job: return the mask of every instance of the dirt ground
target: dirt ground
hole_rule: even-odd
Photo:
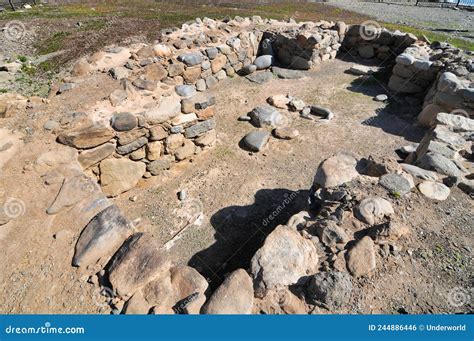
[[[373,101],[373,96],[384,92],[384,83],[365,82],[345,72],[353,64],[349,57],[324,63],[319,70],[307,72],[305,78],[297,80],[274,79],[260,86],[242,78],[226,79],[215,92],[218,141],[216,146],[191,160],[180,163],[163,176],[142,180],[136,188],[113,199],[130,219],[137,219],[138,230],[150,232],[161,244],[165,244],[185,222],[183,216],[189,210],[202,213],[203,218],[185,230],[169,251],[175,263],[193,265],[208,279],[212,288],[219,285],[225,274],[240,267],[247,268],[251,257],[275,227],[286,222],[291,215],[305,209],[307,196],[318,164],[325,158],[339,151],[351,151],[365,158],[371,155],[397,157],[395,149],[420,140],[425,130],[413,125],[413,117],[420,109],[394,102],[388,105]],[[76,239],[82,228],[72,212],[55,218],[46,216],[45,209],[59,190],[59,182],[46,187],[30,165],[42,152],[59,149],[54,135],[43,132],[42,126],[48,118],[58,118],[71,111],[82,111],[108,95],[119,84],[105,75],[99,75],[85,81],[76,88],[62,95],[52,98],[49,106],[39,105],[27,110],[23,116],[5,120],[6,126],[30,132],[16,158],[10,162],[0,180],[3,195],[18,198],[25,202],[25,213],[0,229],[0,283],[1,313],[106,313],[111,312],[95,287],[85,282],[94,269],[76,269],[70,265]],[[341,313],[446,313],[468,312],[469,306],[454,307],[448,299],[450,291],[457,288],[470,288],[472,284],[473,218],[472,199],[454,187],[447,201],[436,203],[415,192],[405,198],[390,198],[396,213],[413,230],[409,237],[397,243],[397,249],[377,254],[377,269],[371,277],[354,281],[356,287],[350,305],[336,312]],[[290,141],[272,138],[263,153],[252,154],[240,148],[239,143],[245,134],[256,129],[247,122],[237,121],[238,117],[265,103],[267,96],[289,93],[309,104],[328,106],[336,115],[335,119],[325,124],[303,119],[294,113],[287,113],[291,125],[299,130],[300,137]],[[375,193],[388,197],[373,181],[363,180],[364,193]],[[176,194],[185,189],[193,207],[183,207]],[[286,201],[290,201],[273,222],[267,224],[265,219]],[[328,313],[317,309],[314,313]]]

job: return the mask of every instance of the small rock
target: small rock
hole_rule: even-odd
[[[84,128],[80,128],[76,130],[69,131],[62,133],[58,136],[58,141],[63,144],[73,147],[81,149],[86,149],[95,147],[103,144],[107,142],[113,138],[115,134],[113,130],[109,127],[98,125],[88,127]]]
[[[267,100],[268,103],[273,106],[282,109],[286,109],[288,104],[289,104],[290,100],[286,95],[276,95],[269,97]]]
[[[251,111],[248,115],[251,119],[252,124],[253,124],[257,127],[262,127],[267,126],[276,127],[283,121],[283,117],[281,113],[273,107],[268,105],[264,105],[256,108]]]
[[[288,104],[288,106],[291,111],[295,111],[298,112],[304,109],[306,105],[305,104],[302,100],[296,99],[292,99]]]
[[[435,172],[426,170],[410,164],[401,164],[402,169],[409,174],[418,178],[425,180],[437,181],[438,179],[438,174]]]
[[[177,85],[175,89],[177,94],[180,96],[185,97],[190,97],[196,94],[196,90],[194,86],[188,85]]]
[[[375,101],[382,102],[386,101],[387,99],[388,101],[388,96],[384,94],[380,94],[374,97]]]
[[[354,65],[347,71],[355,75],[369,75],[373,73],[372,69],[369,67],[362,65]]]
[[[282,139],[285,139],[290,140],[295,138],[299,136],[299,132],[296,128],[288,127],[283,127],[279,128],[275,128],[273,132],[275,137]]]
[[[410,183],[406,178],[399,174],[391,173],[390,174],[386,174],[380,177],[379,184],[387,190],[394,195],[402,195],[406,194],[410,192],[412,187]]]
[[[350,276],[347,272],[330,271],[328,272],[319,273],[311,277],[310,283],[308,287],[309,297],[312,302],[316,304],[322,304],[332,310],[340,308],[347,305],[350,299],[353,287]]]
[[[133,129],[137,127],[138,122],[136,116],[128,112],[124,112],[120,113],[116,113],[112,116],[111,121],[111,126],[117,131],[128,131]]]
[[[273,56],[271,55],[263,55],[256,58],[253,63],[257,68],[257,70],[261,70],[269,68],[272,65],[273,61]]]
[[[394,211],[390,202],[382,198],[378,197],[370,197],[362,200],[355,210],[355,216],[360,220],[370,225],[373,225],[380,222],[384,217],[394,214]]]
[[[257,66],[253,64],[250,64],[245,66],[241,69],[240,74],[244,76],[249,75],[257,71]]]
[[[49,131],[53,131],[53,132],[59,128],[60,126],[60,125],[57,121],[50,119],[48,121],[47,120],[43,126],[44,129]]]
[[[371,238],[365,235],[352,249],[350,249],[347,254],[347,266],[351,274],[355,277],[360,277],[368,274],[376,268],[376,257],[374,248],[374,244]]]
[[[432,181],[425,181],[421,183],[418,186],[419,191],[424,195],[429,198],[435,200],[443,201],[447,199],[450,193],[450,189],[446,186],[443,184]]]
[[[273,78],[273,74],[271,72],[267,71],[263,72],[261,72],[253,73],[249,75],[246,76],[246,78],[250,81],[258,84],[262,84],[269,81]]]
[[[100,163],[100,175],[101,185],[103,193],[110,197],[114,197],[135,187],[146,171],[146,165],[142,162],[136,162],[126,159],[106,159]]]
[[[270,135],[268,132],[262,131],[256,131],[248,134],[244,137],[243,141],[246,147],[250,149],[251,151],[258,152],[262,150],[267,143],[269,139]]]

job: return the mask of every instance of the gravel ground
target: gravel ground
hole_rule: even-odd
[[[412,26],[435,32],[445,32],[459,38],[463,38],[474,42],[474,12],[466,10],[456,10],[447,8],[429,7],[418,7],[411,5],[403,5],[383,3],[361,2],[342,0],[335,0],[326,4],[350,10],[355,12],[372,16],[379,20],[392,23],[403,24]]]

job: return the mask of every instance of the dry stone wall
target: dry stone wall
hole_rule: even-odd
[[[237,17],[233,20],[217,21],[206,18],[184,24],[181,29],[164,31],[160,42],[154,45],[137,44],[128,48],[120,47],[109,48],[77,63],[72,72],[74,77],[87,77],[90,73],[104,72],[120,82],[120,88],[112,92],[108,100],[97,103],[85,116],[92,117],[92,122],[75,129],[61,132],[58,137],[59,142],[80,150],[79,161],[84,169],[96,176],[106,196],[115,196],[135,186],[141,177],[155,176],[172,167],[173,163],[188,159],[213,145],[216,140],[215,99],[211,92],[222,80],[240,74],[245,75],[254,74],[253,81],[262,82],[273,76],[267,69],[281,66],[293,69],[309,69],[326,60],[335,58],[346,27],[343,23],[325,22],[311,23],[281,22],[255,17],[251,19]],[[73,78],[55,90],[60,94],[76,87]],[[278,77],[293,77],[296,75],[280,70]]]
[[[408,47],[417,41],[417,37],[409,33],[403,33],[397,30],[397,31],[392,32],[386,29],[375,26],[370,23],[359,25],[353,25],[349,27],[342,42],[342,46],[345,51],[356,56],[358,55],[363,58],[376,58],[381,61],[391,62]]]

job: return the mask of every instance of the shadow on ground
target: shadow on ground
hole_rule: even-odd
[[[424,94],[416,96],[405,96],[389,90],[388,83],[391,73],[391,66],[388,65],[384,67],[380,67],[377,71],[370,75],[362,75],[352,81],[347,90],[374,98],[378,95],[384,94],[388,97],[384,106],[376,110],[374,116],[369,118],[362,122],[362,124],[379,128],[390,134],[404,137],[407,141],[414,142],[419,142],[424,135],[426,129],[416,126],[416,117],[421,111]],[[372,61],[354,57],[350,55],[343,55],[339,59],[369,66],[379,66]]]
[[[188,264],[195,268],[209,280],[211,288],[215,289],[223,280],[226,274],[240,268],[249,269],[251,258],[262,245],[267,235],[273,231],[278,225],[285,224],[292,215],[307,208],[308,190],[293,191],[286,189],[263,189],[256,192],[254,204],[247,206],[232,206],[221,209],[211,217],[211,223],[215,231],[215,243],[208,248],[199,252],[192,257]]]

